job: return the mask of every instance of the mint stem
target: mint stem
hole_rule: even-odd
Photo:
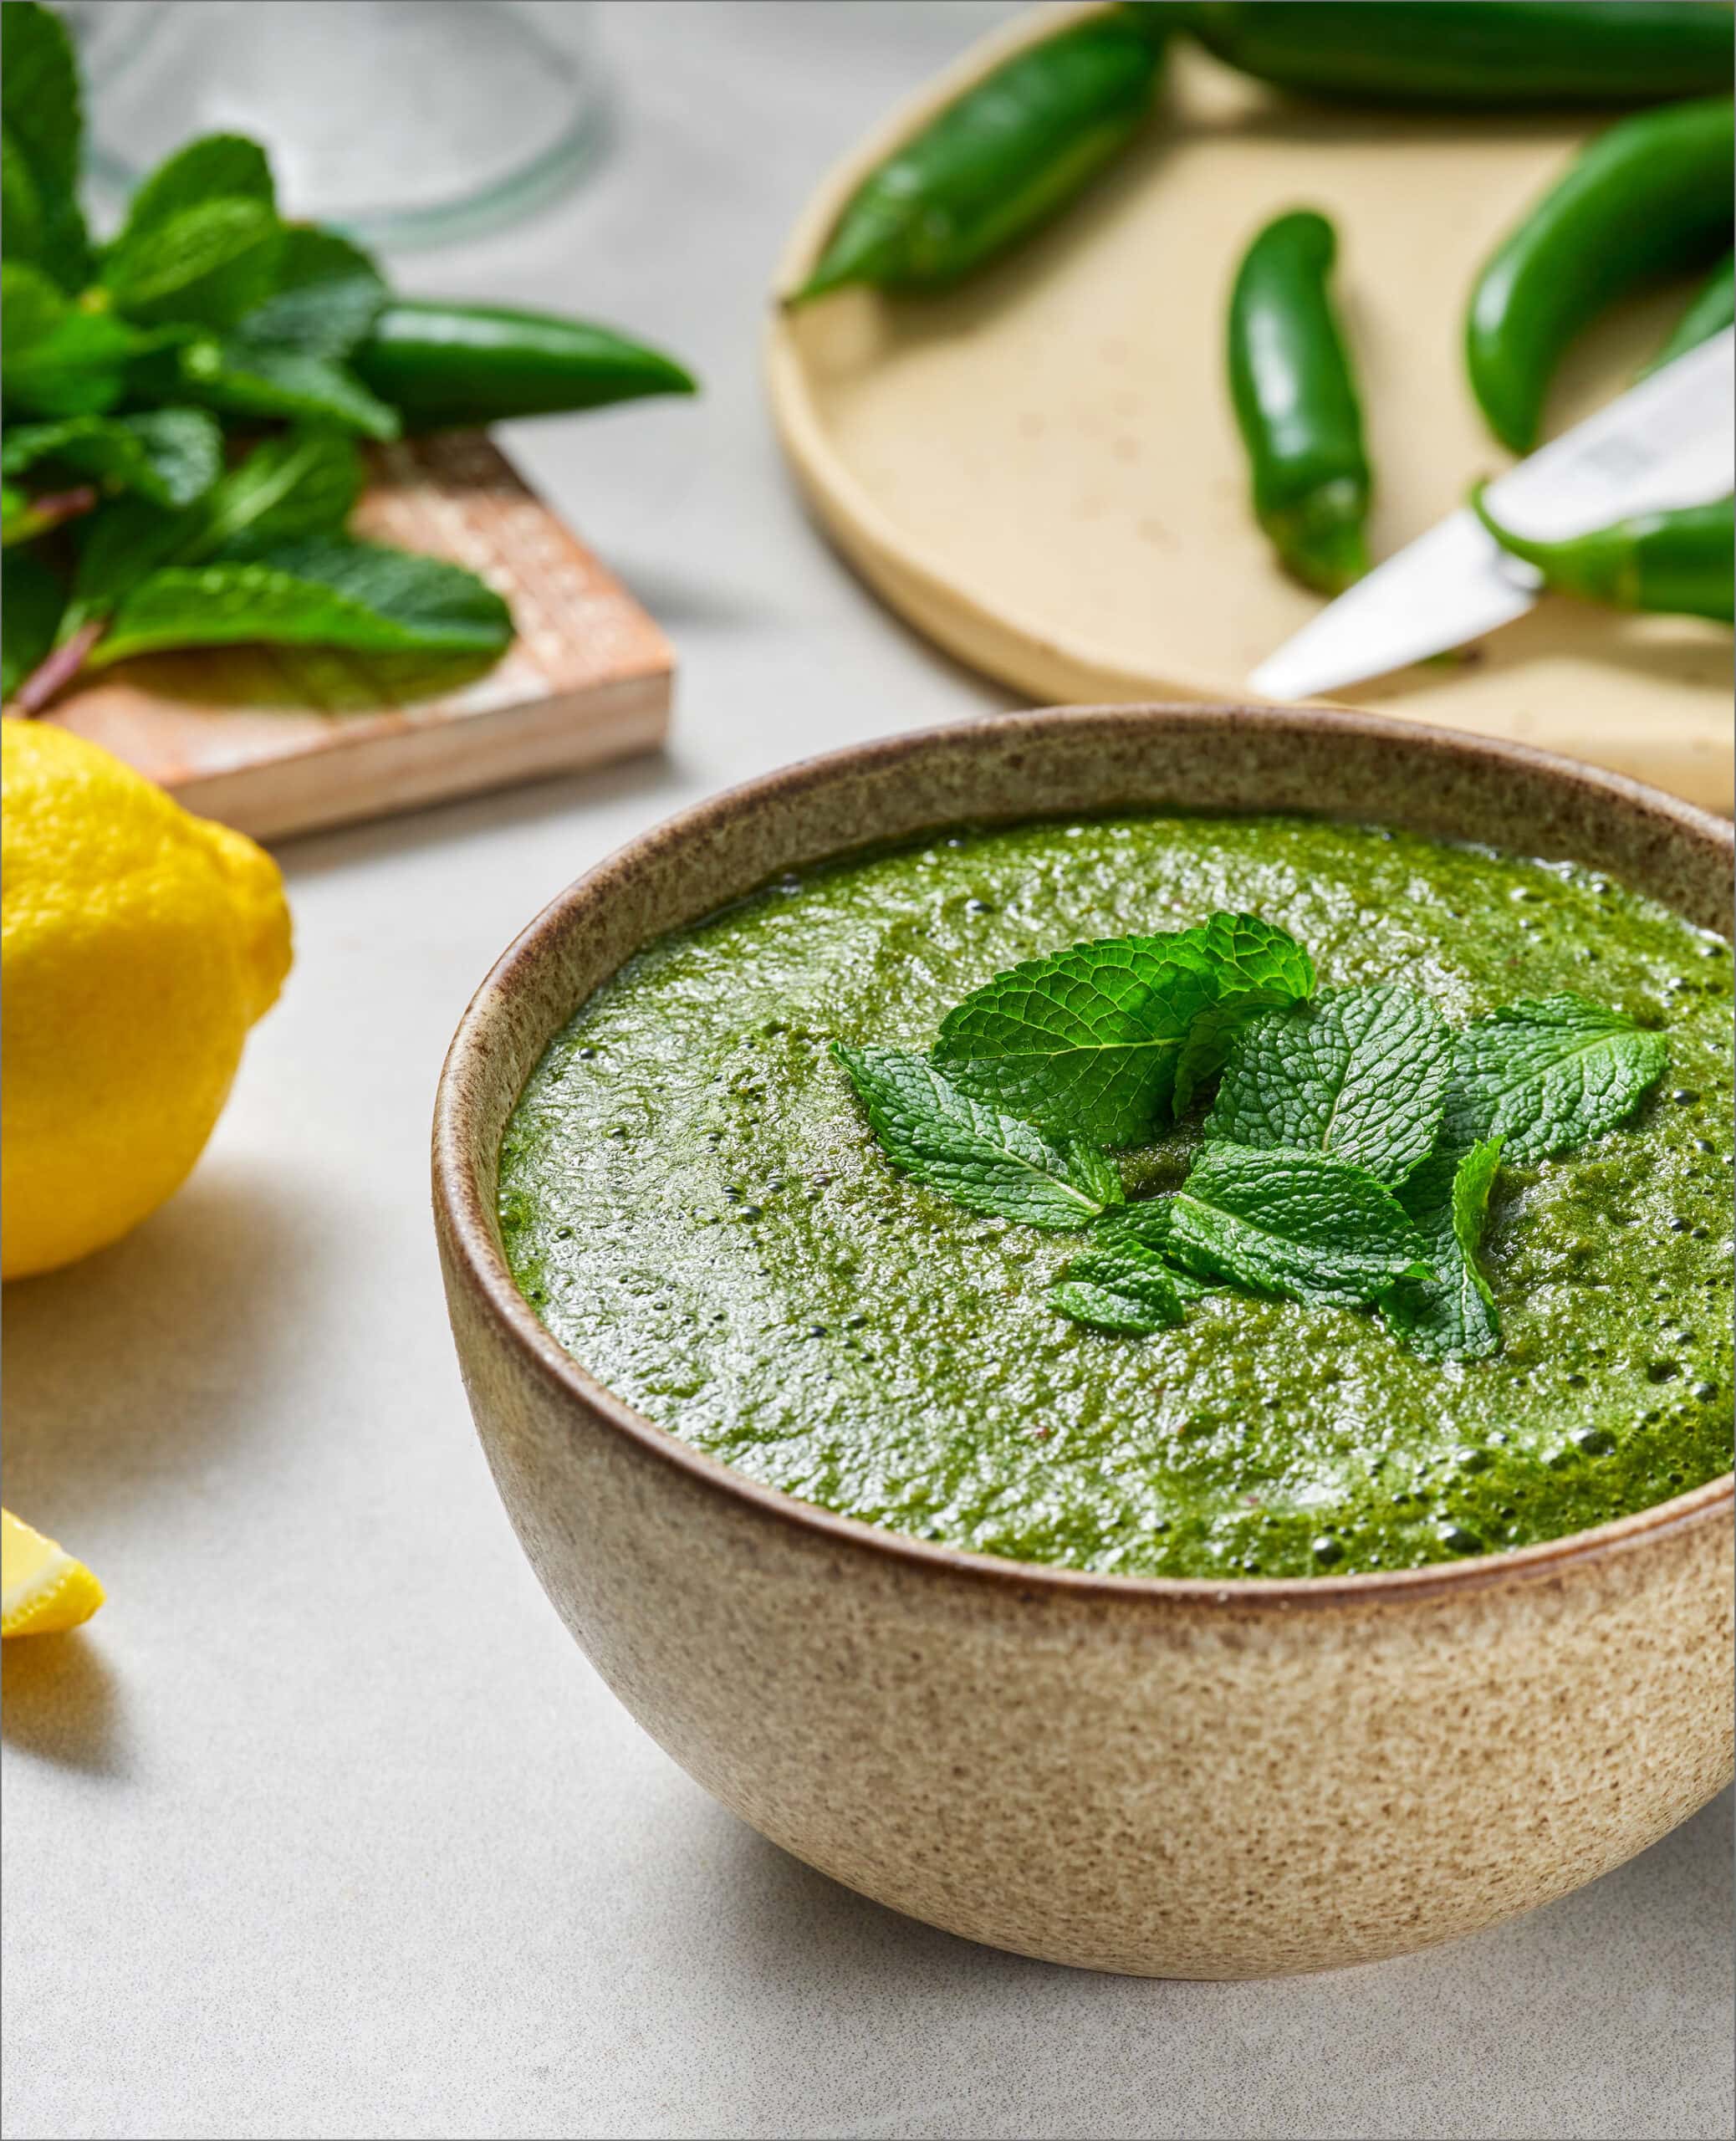
[[[86,485],[58,493],[40,495],[30,501],[16,539],[31,539],[93,509],[99,502],[100,493],[95,487]]]
[[[101,616],[84,624],[64,643],[54,649],[23,683],[14,698],[17,709],[28,718],[38,715],[73,682],[108,629],[110,618]]]

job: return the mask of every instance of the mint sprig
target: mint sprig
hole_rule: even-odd
[[[0,382],[7,424],[0,446],[8,583],[5,689],[24,713],[38,712],[84,671],[148,650],[249,640],[437,654],[496,654],[511,641],[511,619],[499,595],[456,565],[350,541],[345,526],[362,478],[352,438],[395,439],[400,419],[349,367],[388,300],[387,284],[368,255],[337,233],[283,221],[266,153],[252,140],[222,133],[186,143],[141,181],[113,239],[94,250],[77,207],[83,140],[76,59],[59,16],[29,0],[6,0],[0,92],[0,156],[7,258],[0,273]],[[226,419],[256,437],[263,426],[291,425],[237,460],[223,438]]]
[[[1261,917],[1218,913],[1190,931],[1083,943],[995,977],[945,1016],[930,1060],[899,1050],[834,1045],[883,1151],[912,1178],[970,1208],[1045,1229],[1085,1231],[1089,1244],[1049,1286],[1050,1306],[1080,1325],[1121,1335],[1151,1335],[1182,1321],[1189,1300],[1222,1285],[1349,1309],[1377,1304],[1395,1335],[1427,1361],[1476,1360],[1499,1350],[1500,1316],[1478,1251],[1502,1160],[1535,1160],[1606,1132],[1629,1114],[1668,1060],[1664,1037],[1571,993],[1503,1008],[1455,1035],[1426,998],[1399,984],[1314,994],[1315,972],[1305,949]],[[1190,1173],[1173,1193],[1126,1203],[1119,1171],[1103,1149],[1147,1138],[1214,1075],[1220,1081]]]

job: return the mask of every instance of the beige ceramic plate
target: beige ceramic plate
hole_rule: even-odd
[[[1535,115],[1431,117],[1290,105],[1187,48],[1174,55],[1165,117],[1102,187],[1016,255],[953,294],[891,301],[851,290],[774,324],[768,357],[773,405],[783,441],[816,514],[843,551],[895,609],[964,661],[1043,700],[1245,697],[1249,669],[1318,611],[1318,600],[1278,572],[1247,508],[1243,462],[1221,380],[1227,290],[1242,247],[1263,221],[1290,205],[1320,206],[1340,229],[1339,288],[1361,373],[1380,493],[1372,531],[1377,556],[1391,554],[1462,503],[1470,481],[1507,463],[1471,404],[1458,354],[1464,294],[1489,247],[1599,121]],[[1621,618],[1557,600],[1484,643],[1463,667],[1425,667],[1348,692],[1356,703],[1536,744],[1626,771],[1712,807],[1728,809],[1731,787],[1730,635],[1690,621]],[[796,227],[780,267],[780,289],[800,281],[860,176],[938,106],[1011,49],[1046,32],[1063,11],[1040,9],[975,48],[833,171]],[[1564,427],[1617,391],[1672,319],[1681,294],[1666,292],[1613,318],[1572,355],[1549,412]]]

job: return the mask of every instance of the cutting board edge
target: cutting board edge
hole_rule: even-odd
[[[656,751],[666,741],[673,708],[673,659],[657,669],[549,698],[529,710],[521,704],[466,717],[462,723],[370,736],[277,764],[273,792],[262,794],[250,769],[221,771],[165,784],[175,800],[196,814],[214,818],[258,840],[278,841],[417,809],[462,796],[488,793],[559,773],[589,769]],[[493,743],[497,753],[485,780],[477,780],[474,752],[477,742]]]

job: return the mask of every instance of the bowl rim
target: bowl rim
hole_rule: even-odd
[[[462,1283],[526,1369],[542,1383],[620,1434],[638,1450],[740,1505],[838,1548],[900,1564],[917,1572],[1008,1587],[1017,1594],[1111,1604],[1271,1610],[1395,1605],[1556,1576],[1714,1522],[1736,1508],[1736,1470],[1647,1509],[1529,1546],[1443,1563],[1336,1576],[1182,1578],[1083,1571],[989,1556],[900,1533],[803,1501],[711,1456],[632,1408],[558,1343],[512,1279],[473,1161],[481,1132],[479,1083],[467,1074],[512,1004],[520,974],[642,858],[697,841],[774,793],[786,797],[855,770],[883,766],[970,737],[1142,723],[1153,716],[1179,725],[1212,725],[1228,717],[1269,732],[1339,733],[1483,762],[1514,763],[1575,785],[1589,786],[1728,852],[1736,846],[1736,825],[1707,810],[1628,777],[1508,740],[1346,708],[1153,703],[1034,708],[905,731],[808,756],[721,790],[638,833],[556,894],[504,949],[470,999],[447,1050],[437,1092],[431,1142],[434,1215],[450,1250],[450,1282]]]

